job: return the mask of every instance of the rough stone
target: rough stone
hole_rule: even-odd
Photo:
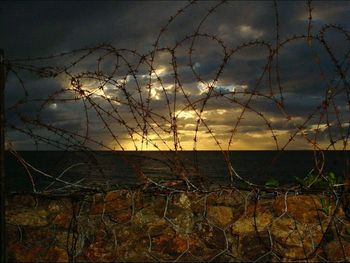
[[[141,209],[143,205],[143,199],[141,191],[134,191],[134,192],[127,190],[117,190],[115,191],[111,191],[104,194],[99,193],[94,195],[92,199],[92,204],[90,210],[90,214],[100,214],[104,212],[107,213],[114,212],[121,209],[125,209],[134,207],[134,209]]]
[[[194,223],[194,219],[192,211],[187,209],[183,209],[175,207],[170,207],[167,212],[166,214],[166,218],[170,221],[172,226],[176,232],[185,234],[186,233],[190,233],[192,230]]]
[[[206,208],[206,199],[204,195],[197,193],[188,193],[187,195],[189,198],[191,202],[191,208],[192,212],[201,216],[203,216],[205,212]]]
[[[118,190],[85,198],[84,207],[80,210],[72,229],[77,231],[76,258],[77,262],[94,261],[140,261],[144,262],[157,260],[202,261],[220,260],[231,261],[276,260],[277,254],[282,261],[301,260],[311,253],[322,240],[323,233],[331,219],[322,209],[321,196],[287,196],[287,213],[285,213],[284,196],[279,196],[275,200],[270,197],[260,198],[256,204],[245,192],[226,190],[209,194],[203,193],[173,193],[168,196],[152,192],[144,193],[137,191]],[[33,197],[23,196],[23,203],[17,205],[8,201],[6,212],[8,247],[8,254],[11,261],[23,262],[46,261],[68,261],[67,250],[68,233],[72,216],[72,202],[66,198]],[[342,213],[337,213],[339,219],[332,225],[324,239],[324,243],[317,253],[332,260],[344,260],[344,255],[339,253],[338,232],[343,243],[346,256],[349,250],[350,237],[346,233],[349,223]],[[270,249],[270,237],[273,245]],[[276,253],[267,254],[271,250]],[[230,249],[226,250],[227,244]]]
[[[67,229],[69,228],[71,222],[72,216],[71,214],[67,212],[68,213],[60,213],[55,216],[53,220],[53,224],[58,228]]]
[[[45,261],[50,262],[68,262],[68,255],[66,250],[55,246],[48,249],[46,256],[45,254]]]
[[[33,246],[29,247],[19,243],[13,242],[8,245],[7,250],[8,258],[9,262],[34,262],[43,261],[43,256],[45,252],[45,248],[38,246]]]
[[[67,247],[68,231],[56,231],[55,234],[55,244],[60,247],[62,248],[66,248]]]
[[[168,225],[167,221],[162,217],[162,218],[157,215],[152,208],[147,207],[139,211],[134,215],[132,223],[142,228],[147,231],[147,229],[150,234],[155,234],[157,233],[163,229],[164,230]]]
[[[232,208],[224,206],[208,206],[207,209],[207,216],[208,220],[217,226],[221,228],[225,228],[229,226],[229,225],[233,223],[233,213]]]
[[[92,205],[90,209],[90,213],[95,215],[102,214],[106,215],[113,221],[117,223],[126,223],[132,219],[133,210],[135,211],[141,209],[143,205],[142,194],[138,191],[133,192],[125,190],[118,190],[114,191],[108,192],[105,196],[101,194],[96,194],[93,199]]]
[[[146,230],[133,224],[127,223],[128,224],[116,225],[112,227],[114,228],[108,229],[110,234],[110,240],[114,240],[115,239],[119,242],[125,242],[129,240],[138,240],[142,238],[147,237],[148,239],[148,234]]]
[[[311,225],[301,224],[296,221],[292,218],[285,216],[274,221],[271,228],[271,232],[273,239],[276,243],[276,247],[279,251],[285,257],[299,259],[305,258],[307,256],[311,255],[315,247],[319,244],[322,239],[323,234],[320,225]]]
[[[190,244],[188,252],[197,260],[194,261],[207,262],[212,262],[216,255],[220,254],[221,250],[220,249],[216,249],[208,248],[197,236],[192,234],[191,237],[194,241]]]
[[[346,262],[350,261],[350,243],[343,240],[342,245],[339,243],[340,242],[335,240],[326,245],[326,252],[328,259],[328,260],[333,261],[346,261]]]
[[[208,222],[207,221],[203,221],[201,222],[197,222],[194,229],[199,238],[208,248],[217,249],[224,249],[226,245],[226,241],[225,236],[222,230],[212,225],[208,224]]]
[[[196,240],[189,236],[174,234],[176,235],[168,234],[163,234],[152,238],[152,251],[168,255],[172,257],[177,257],[187,250],[189,250],[190,247],[197,246]]]
[[[116,223],[125,223],[131,220],[132,218],[132,211],[131,209],[128,209],[124,210],[120,210],[118,211],[107,215],[110,219],[111,220]]]
[[[322,207],[320,197],[314,196],[312,195],[308,196],[304,195],[300,196],[288,196],[285,203],[285,196],[278,196],[274,203],[274,207],[276,214],[276,216],[280,216],[286,212],[286,203],[287,205],[287,213],[301,223],[317,223],[321,220],[324,220],[328,216],[322,211]]]
[[[165,210],[167,203],[167,199],[165,197],[161,196],[153,196],[153,200],[152,198],[151,203],[154,213],[155,211],[155,214],[162,218],[164,215]]]
[[[244,206],[245,201],[245,197],[248,195],[243,191],[234,190],[230,190],[226,189],[228,190],[223,190],[219,192],[215,192],[208,195],[207,200],[207,204],[210,205],[217,205],[233,207],[237,208],[243,205]]]
[[[111,213],[119,210],[126,209],[130,208],[132,205],[132,199],[131,194],[129,191],[123,190],[125,191],[115,191],[109,192],[105,195],[101,194],[96,194],[93,198],[93,202],[90,209],[90,213],[93,214]]]
[[[149,242],[148,238],[141,238],[143,239],[129,240],[125,241],[118,245],[117,251],[118,257],[117,256],[117,261],[136,262],[154,262],[154,260],[149,254],[148,250]]]
[[[52,228],[25,227],[22,232],[23,240],[26,244],[36,245],[39,246],[43,244],[47,245],[48,244],[53,244],[55,240],[55,233]]]
[[[71,202],[69,199],[65,199],[64,198],[57,200],[51,200],[48,206],[48,211],[51,213],[60,213],[58,212],[64,213],[71,212],[73,207]]]
[[[84,254],[86,258],[90,261],[95,262],[110,262],[115,260],[116,258],[116,251],[113,246],[113,243],[109,241],[103,240],[97,240],[89,245],[85,251]]]
[[[263,256],[269,252],[271,247],[269,235],[267,231],[265,231],[260,233],[259,232],[259,236],[257,233],[253,233],[246,235],[242,236],[239,241],[239,250],[240,256],[243,261],[254,261]]]
[[[255,212],[255,218],[253,213],[254,209],[252,207],[247,209],[247,213],[240,218],[234,223],[232,227],[232,231],[234,234],[243,235],[248,234],[246,233],[256,232],[256,231],[260,232],[264,230],[272,223],[273,217],[272,213],[267,210],[259,206]]]
[[[144,192],[143,192],[140,190],[135,190],[137,191],[133,191],[133,197],[132,195],[134,208],[136,210],[142,209],[144,205],[144,199],[143,201]]]
[[[175,195],[174,194],[173,200],[173,204],[181,208],[186,209],[190,209],[191,207],[191,202],[189,198],[187,193],[180,193]]]
[[[6,221],[9,225],[10,224],[35,227],[40,227],[48,225],[49,223],[47,219],[48,213],[46,210],[40,209],[31,209],[25,208],[27,209],[15,210],[6,210]]]

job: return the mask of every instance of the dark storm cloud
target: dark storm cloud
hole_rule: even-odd
[[[184,4],[183,2],[159,2],[147,3],[140,1],[125,2],[125,1],[104,2],[94,1],[83,2],[79,1],[47,2],[39,2],[32,1],[28,2],[1,2],[2,16],[2,34],[7,36],[4,46],[10,57],[19,56],[21,57],[31,55],[45,55],[54,52],[59,52],[87,46],[92,46],[102,42],[112,43],[121,48],[137,48],[143,45],[149,45],[153,42],[156,35],[161,24],[165,22],[169,15],[174,12]],[[158,10],[167,10],[161,12]]]
[[[13,2],[7,1],[0,4],[2,45],[8,58],[43,56],[84,47],[91,47],[101,43],[109,43],[118,48],[135,49],[142,54],[148,53],[152,48],[160,29],[166,24],[168,18],[188,3],[183,1],[161,1],[145,2],[141,1],[89,2]],[[328,89],[342,89],[345,85],[339,79],[335,68],[326,49],[315,39],[310,47],[304,39],[285,44],[279,51],[279,74],[287,112],[294,117],[304,117],[312,111],[325,100]],[[276,39],[275,15],[272,1],[232,1],[222,5],[203,23],[199,32],[214,35],[223,40],[228,52],[238,45],[257,39],[264,40],[274,46]],[[206,84],[210,84],[220,69],[224,53],[222,47],[209,38],[199,37],[185,41],[175,50],[178,76],[183,89],[192,101],[197,101],[196,108],[200,108],[208,90],[200,86],[194,73],[190,67],[189,49],[193,39],[192,63],[195,71]],[[269,93],[269,80],[266,72],[257,88],[258,81],[268,61],[269,51],[264,46],[254,46],[241,49],[231,55],[220,77],[214,92],[254,90],[264,93]],[[160,47],[172,47],[184,38],[193,34],[209,8],[218,2],[204,1],[193,5],[175,19],[163,34],[159,43]],[[307,3],[303,1],[277,1],[279,20],[279,35],[281,42],[295,34],[307,34],[308,24],[308,14]],[[153,99],[150,104],[151,109],[162,116],[170,119],[163,88],[165,88],[171,106],[175,99],[174,90],[174,70],[170,64],[171,58],[170,54],[159,52],[155,60],[156,68],[164,70],[160,75],[164,87],[153,78]],[[77,104],[52,102],[45,106],[40,116],[44,120],[62,129],[84,132],[84,113],[81,102]],[[312,32],[317,34],[325,23],[342,24],[347,30],[350,26],[348,15],[350,3],[343,1],[312,1],[313,9]],[[242,106],[227,99],[213,99],[205,105],[209,126],[232,126],[232,120],[238,116]],[[69,87],[69,83],[45,79],[34,79],[29,76],[23,76],[31,98],[46,98],[59,89]],[[268,118],[275,118],[274,128],[280,130],[289,130],[293,128],[289,123],[285,124],[280,118],[282,114],[270,100],[255,97],[249,106],[262,113]],[[350,50],[349,41],[344,41],[343,35],[326,31],[325,39],[334,52],[334,56],[340,61],[349,59],[343,56]],[[7,83],[6,94],[6,106],[10,106],[24,96],[19,84],[14,80],[14,76],[10,76]],[[110,136],[93,110],[89,109],[88,114],[92,125],[90,131],[94,136],[105,138]],[[74,75],[88,70],[94,72],[97,68],[97,59],[102,54],[96,53],[76,66],[70,73]],[[250,117],[239,130],[243,132],[257,132],[265,130],[258,123],[257,118]],[[135,82],[129,74],[125,88],[135,101],[135,105],[141,106]],[[114,71],[116,57],[111,55],[101,62],[100,69],[107,75]],[[148,65],[141,65],[136,73],[140,86],[144,87],[148,82]],[[126,105],[118,105],[122,116],[133,128],[138,127]],[[121,89],[106,87],[105,95],[128,102]],[[127,138],[127,130],[118,124],[116,120],[106,118],[120,138]],[[34,116],[41,104],[37,102],[21,106],[21,110],[29,116]],[[345,120],[348,115],[344,93],[338,93],[337,104],[341,108]],[[176,112],[182,110],[188,102],[178,89]],[[275,64],[272,64],[272,90],[279,99],[279,90],[276,80]],[[113,78],[116,82],[126,76],[129,69],[124,64]],[[20,123],[14,112],[8,111],[6,117],[10,123]],[[248,96],[238,95],[231,96],[243,104],[248,101]],[[197,116],[182,120],[182,125],[195,123]],[[136,65],[139,57],[129,54],[128,58],[132,65]],[[54,65],[68,65],[74,58],[68,58]],[[224,114],[214,116],[217,109],[228,110]],[[111,110],[106,102],[100,100],[101,107]],[[142,113],[135,110],[138,121],[142,120]],[[315,54],[320,58],[319,64],[315,62]],[[146,99],[148,90],[144,90],[142,94]],[[20,136],[16,134],[14,140],[20,141]],[[321,70],[329,84],[320,75]],[[316,120],[310,120],[310,125],[316,124]],[[184,110],[191,113],[191,107]],[[344,71],[347,64],[342,63]],[[331,120],[336,117],[330,114]],[[345,77],[349,77],[348,70]],[[74,96],[73,92],[68,96]]]
[[[150,44],[154,42],[160,28],[174,12],[187,3],[183,1],[157,1],[145,2],[135,1],[95,2],[91,1],[85,2],[35,2],[1,2],[2,22],[2,35],[9,36],[4,39],[4,46],[10,57],[43,54],[62,51],[62,50],[94,45],[101,42],[108,42],[122,48],[142,47],[147,50],[151,49]],[[203,31],[220,35],[220,26],[228,24],[221,35],[228,34],[237,43],[241,43],[243,39],[255,39],[254,31],[264,33],[259,37],[273,41],[275,32],[274,25],[273,2],[253,1],[227,3],[219,8],[204,24]],[[305,33],[307,22],[307,10],[305,1],[297,2],[278,2],[282,38],[291,33]],[[213,2],[204,2],[193,6],[177,19],[164,36],[178,40],[182,35],[191,33],[210,6],[217,4]],[[348,26],[349,22],[346,15],[350,5],[347,1],[333,2],[315,2],[315,30],[319,29],[316,23],[339,23]],[[253,28],[240,34],[239,29],[241,25],[250,26]],[[301,23],[306,27],[301,27]]]

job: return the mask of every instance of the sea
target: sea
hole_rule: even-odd
[[[9,152],[5,152],[5,187],[7,192],[49,191],[56,189],[63,191],[68,187],[65,182],[88,186],[131,186],[141,184],[143,175],[157,182],[165,182],[179,179],[181,175],[185,175],[188,180],[196,185],[200,181],[207,184],[226,185],[230,183],[230,166],[241,177],[256,184],[262,184],[271,179],[276,179],[280,185],[292,185],[296,183],[296,177],[303,178],[311,173],[315,173],[315,161],[321,154],[313,151],[231,151],[226,153],[226,157],[221,151],[183,151],[179,152],[157,151],[122,151],[118,152],[106,151],[20,151],[17,153],[20,158]],[[326,174],[332,172],[338,176],[343,176],[346,168],[346,159],[350,156],[348,151],[324,151],[324,166],[322,171]]]

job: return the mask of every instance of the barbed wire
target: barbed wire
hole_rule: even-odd
[[[218,35],[206,32],[204,25],[212,15],[231,3],[224,1],[215,3],[201,18],[193,31],[171,45],[161,45],[164,34],[185,12],[195,12],[196,1],[190,1],[173,15],[160,30],[154,42],[152,50],[144,54],[134,50],[123,48],[119,49],[108,43],[47,56],[19,59],[11,59],[4,61],[11,83],[5,87],[20,96],[13,104],[6,103],[7,149],[25,169],[36,194],[50,193],[76,197],[76,192],[93,193],[109,190],[105,183],[95,187],[87,178],[80,178],[73,182],[61,179],[71,168],[87,165],[84,161],[70,165],[56,175],[42,171],[23,157],[16,147],[16,140],[12,144],[10,133],[17,132],[31,139],[34,146],[46,145],[62,151],[81,151],[91,156],[91,164],[98,166],[93,150],[106,150],[122,157],[125,162],[139,176],[128,193],[132,201],[127,223],[132,221],[136,214],[145,212],[146,208],[136,208],[134,197],[138,190],[167,197],[162,218],[178,239],[187,245],[173,259],[161,258],[161,254],[153,250],[155,242],[162,242],[148,232],[149,244],[146,253],[151,260],[182,260],[185,255],[190,255],[195,259],[204,259],[191,253],[191,247],[195,247],[187,232],[179,238],[177,224],[168,213],[174,197],[180,194],[199,194],[206,203],[212,194],[219,198],[222,193],[240,193],[245,199],[239,203],[244,206],[244,214],[253,217],[253,231],[264,252],[249,260],[260,260],[266,258],[277,260],[328,260],[327,255],[320,253],[320,248],[325,246],[328,233],[335,232],[345,260],[347,256],[342,232],[349,219],[349,161],[347,153],[350,130],[349,63],[350,49],[344,45],[345,53],[339,57],[326,33],[334,32],[345,38],[344,43],[350,43],[349,32],[340,25],[326,24],[316,33],[313,24],[313,8],[311,0],[306,2],[307,24],[305,34],[294,34],[283,38],[280,31],[281,21],[278,1],[273,2],[275,36],[272,42],[260,38],[231,46]],[[309,181],[305,180],[294,185],[259,184],[248,179],[237,171],[235,162],[230,155],[245,120],[258,118],[274,145],[276,153],[271,163],[272,167],[284,152],[298,140],[303,140],[304,146],[314,151],[314,167],[310,167]],[[312,62],[319,72],[320,79],[312,85],[324,85],[324,97],[318,104],[309,106],[313,109],[301,119],[288,108],[288,87],[284,85],[281,59],[289,44],[303,43],[312,54]],[[255,48],[266,53],[262,68],[256,75],[256,80],[241,90],[222,88],[220,82],[237,53]],[[201,134],[208,134],[212,144],[218,150],[226,164],[230,182],[226,185],[212,184],[211,179],[201,175],[197,157],[198,145],[204,138]],[[293,209],[288,207],[298,195],[291,195],[290,192],[311,195],[318,194],[328,198],[329,210],[326,204],[312,197],[319,218],[320,209],[327,215],[326,225],[322,219],[314,223],[314,227],[320,227],[321,235],[314,243],[313,234],[307,235],[302,222],[295,217]],[[171,171],[171,177],[162,182],[146,174],[143,167],[123,153],[127,150],[143,151],[148,147],[163,152],[167,161],[157,160],[166,164]],[[84,246],[84,238],[88,238],[83,222],[86,200],[74,202],[72,218],[70,222],[66,247],[69,261],[74,261]],[[233,237],[229,229],[234,229],[238,221],[220,227],[208,217],[209,205],[205,203],[201,222],[212,231],[219,231],[223,236],[220,250],[214,251],[208,261],[227,257],[232,260],[238,258],[229,248]],[[210,43],[220,50],[221,60],[212,77],[202,76],[197,64],[196,51],[206,49],[199,43]],[[213,109],[210,104],[220,103],[236,113],[229,116],[231,127],[226,136],[226,144],[212,127],[210,118],[204,116]],[[289,256],[274,233],[282,219],[295,226],[288,235],[301,241],[297,248],[303,250],[303,256]],[[324,152],[330,149],[344,151],[342,182],[335,182],[325,169],[326,159]],[[185,162],[178,153],[189,146],[184,146],[181,117],[186,112],[192,117],[194,163]],[[272,193],[283,209],[261,230],[261,213],[265,213],[263,202],[264,196]],[[60,119],[50,114],[50,109],[56,110],[57,105],[64,105],[76,119]],[[287,135],[280,132],[266,109],[271,106],[289,131]],[[44,191],[39,189],[33,172],[50,180]],[[322,63],[322,58],[325,54],[334,71],[333,77],[327,77],[327,72]],[[169,57],[168,65],[158,65],[159,56]],[[185,76],[185,68],[192,73],[193,83],[189,84]],[[105,225],[120,224],[109,217],[109,223],[104,223],[104,209],[100,218]],[[33,82],[48,86],[38,91],[33,86]],[[327,188],[314,190],[314,186],[323,183]],[[189,63],[183,67],[184,53]],[[115,250],[119,242],[114,232]],[[198,97],[191,89],[199,90]],[[60,86],[52,90],[49,85]],[[98,137],[103,132],[105,136]]]

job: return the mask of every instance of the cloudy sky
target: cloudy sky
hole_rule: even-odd
[[[344,149],[349,135],[349,63],[350,45],[349,34],[339,29],[350,29],[350,1],[315,1],[309,6],[307,1],[230,1],[226,3],[207,1],[192,4],[186,1],[114,1],[102,2],[85,1],[40,2],[28,1],[20,2],[0,2],[2,46],[11,66],[6,85],[7,142],[19,149],[34,149],[38,144],[39,149],[70,148],[86,146],[94,149],[163,150],[183,149],[222,150],[329,149]],[[27,58],[45,57],[66,52],[65,55],[42,60],[22,60]]]

